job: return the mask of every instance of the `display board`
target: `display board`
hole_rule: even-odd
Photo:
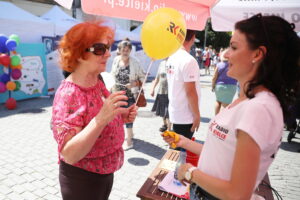
[[[22,67],[21,71],[22,75],[18,81],[22,84],[21,85],[20,90],[11,92],[11,97],[17,100],[19,100],[37,97],[48,94],[47,79],[46,63],[45,54],[45,47],[43,43],[31,44],[21,43],[17,48],[17,52],[21,55],[22,59],[21,63]],[[0,93],[0,103],[4,103],[9,97],[9,92]],[[7,73],[7,68],[0,66],[0,75],[4,72]]]

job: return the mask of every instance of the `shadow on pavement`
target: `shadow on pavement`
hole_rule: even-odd
[[[53,102],[53,96],[51,97],[46,97],[42,98],[42,97],[37,98],[33,98],[24,100],[17,101],[17,105],[16,109],[12,110],[8,110],[5,106],[5,104],[0,104],[0,118],[3,117],[4,117],[17,114],[22,114],[26,113],[31,114],[46,112],[47,112],[46,107],[51,107]]]
[[[137,166],[145,166],[149,164],[150,163],[149,160],[143,158],[139,158],[135,157],[136,158],[129,158],[128,161],[130,164]]]
[[[299,152],[300,154],[300,143],[292,141],[291,143],[286,142],[282,142],[280,148],[286,151],[295,152]]]
[[[154,103],[155,100],[153,99],[146,99],[147,103]]]
[[[200,83],[206,83],[211,84],[211,81],[208,81],[200,80]]]
[[[161,159],[166,152],[166,150],[160,147],[148,142],[138,139],[133,139],[134,141],[134,150],[135,150],[142,153],[146,154],[159,160]]]

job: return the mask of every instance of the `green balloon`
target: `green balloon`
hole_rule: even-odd
[[[19,56],[15,55],[11,57],[11,64],[12,66],[16,66],[19,65],[21,60]]]
[[[15,87],[14,91],[18,91],[20,89],[21,85],[22,84],[18,81],[14,81],[16,85],[16,89]]]
[[[19,45],[20,41],[20,39],[18,35],[14,34],[13,34],[9,36],[9,39],[12,39],[16,41],[17,45]]]

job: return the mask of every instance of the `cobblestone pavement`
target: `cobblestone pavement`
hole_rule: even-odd
[[[58,181],[57,146],[52,136],[49,125],[51,114],[51,105],[54,98],[37,98],[18,102],[18,108],[12,111],[6,110],[2,104],[0,107],[0,200],[31,200],[38,199],[57,200],[61,199]],[[134,127],[134,149],[125,152],[125,160],[124,165],[119,171],[115,173],[115,180],[110,200],[132,200],[137,199],[136,194],[139,189],[155,167],[168,148],[161,138],[158,129],[162,124],[162,120],[158,117],[154,116],[150,111],[152,107],[154,100],[149,94],[151,84],[147,83],[145,87],[148,103],[147,107],[140,109]],[[284,200],[300,200],[300,158],[297,150],[300,149],[300,139],[294,139],[290,145],[286,140],[287,134],[285,131],[282,145],[276,159],[269,171],[272,186],[280,193]],[[201,106],[201,126],[199,130],[195,135],[198,140],[205,140],[207,127],[208,122],[213,115],[215,97],[210,88],[211,80],[211,76],[201,76],[202,91]]]

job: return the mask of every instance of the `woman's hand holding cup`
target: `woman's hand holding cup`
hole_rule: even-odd
[[[127,106],[128,103],[127,102],[128,97],[125,95],[125,91],[119,91],[112,94],[105,100],[103,105],[99,112],[95,117],[96,122],[99,123],[104,123],[105,125],[107,124],[114,119],[116,115],[121,114],[128,113],[128,108],[124,108],[121,106]]]

